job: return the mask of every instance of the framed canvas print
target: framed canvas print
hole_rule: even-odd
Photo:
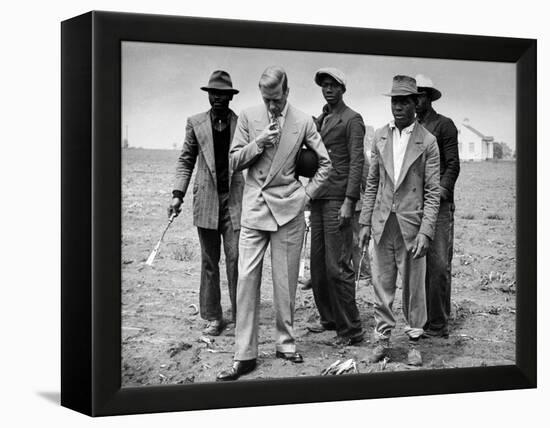
[[[92,12],[62,22],[62,405],[93,416],[526,388],[536,387],[536,40],[104,12]]]

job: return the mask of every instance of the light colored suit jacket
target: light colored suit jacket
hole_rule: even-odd
[[[185,141],[177,163],[174,190],[179,190],[186,194],[195,165],[197,165],[196,175],[193,186],[193,224],[198,227],[209,229],[218,229],[219,215],[219,203],[212,127],[210,111],[191,116],[187,121]],[[242,172],[233,170],[229,160],[229,211],[234,231],[240,229],[241,206],[244,182]],[[230,110],[230,138],[233,138],[237,122],[237,115]]]
[[[298,215],[304,208],[307,194],[310,198],[314,198],[321,185],[328,176],[331,166],[330,160],[312,118],[289,105],[282,130],[280,140],[277,146],[260,150],[254,139],[269,125],[268,113],[264,104],[241,112],[230,151],[232,166],[237,171],[246,169],[241,222],[242,226],[253,229],[273,231],[287,223]],[[295,175],[295,165],[298,152],[303,142],[317,153],[319,166],[315,175],[305,187]]]
[[[407,249],[411,250],[417,234],[421,233],[433,239],[440,201],[439,176],[440,163],[438,146],[435,137],[417,122],[416,122],[406,148],[404,159],[398,180],[394,184],[393,133],[388,124],[376,131],[373,146],[368,178],[365,192],[363,198],[363,206],[359,222],[360,224],[370,226],[373,238],[378,243],[382,235],[387,220],[392,210],[395,212]]]

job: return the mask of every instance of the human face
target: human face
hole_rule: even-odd
[[[333,78],[330,76],[325,75],[321,80],[321,84],[322,92],[323,96],[329,105],[336,105],[342,100],[344,91],[344,87],[340,84]]]
[[[417,96],[416,112],[421,115],[425,113],[429,108],[431,105],[431,101],[429,97],[427,92],[422,92]]]
[[[392,114],[394,118],[396,125],[400,130],[412,124],[415,118],[415,112],[416,104],[415,100],[413,96],[392,96],[391,99],[391,106]]]
[[[213,90],[209,90],[208,95],[209,101],[211,106],[214,111],[222,113],[228,111],[230,102],[233,98],[233,94],[229,92],[225,91]]]
[[[263,101],[266,106],[268,110],[272,115],[277,116],[281,113],[284,108],[286,104],[289,91],[288,87],[285,93],[282,87],[282,83],[277,86],[273,88],[269,88],[260,86],[260,91]]]

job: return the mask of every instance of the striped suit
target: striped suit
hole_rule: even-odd
[[[186,129],[186,135],[182,151],[177,162],[174,190],[181,191],[185,197],[195,166],[196,173],[193,185],[193,224],[197,227],[201,248],[200,310],[201,318],[211,321],[223,319],[220,301],[220,291],[219,264],[222,239],[226,261],[226,269],[233,320],[236,314],[236,290],[238,275],[238,245],[244,180],[241,171],[234,171],[229,162],[229,193],[218,193],[218,181],[216,173],[215,151],[211,115],[208,111],[188,118]],[[228,137],[232,140],[237,120],[236,114],[230,110],[229,117],[230,132]]]

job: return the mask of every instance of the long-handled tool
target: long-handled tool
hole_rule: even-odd
[[[303,279],[304,278],[305,270],[306,250],[307,240],[309,229],[309,227],[306,227],[304,239],[302,249],[300,262],[299,269],[299,278]]]
[[[154,260],[160,248],[161,243],[168,229],[177,215],[176,213],[172,213],[166,226],[159,240],[151,253],[145,263],[147,265],[152,266]]]
[[[359,263],[356,275],[356,280],[355,284],[357,288],[357,285],[358,287],[361,270],[362,265],[364,258],[367,253],[367,245],[363,246]]]

